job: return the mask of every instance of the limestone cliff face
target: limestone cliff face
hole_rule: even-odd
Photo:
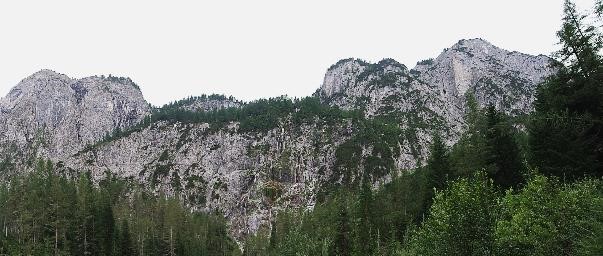
[[[125,129],[136,124],[151,112],[149,105],[144,99],[138,87],[129,79],[111,77],[107,78],[99,77],[89,77],[81,79],[72,79],[64,75],[48,70],[42,70],[23,80],[10,91],[8,95],[0,100],[0,143],[4,145],[11,145],[16,148],[18,152],[24,155],[46,157],[56,160],[65,159],[82,149],[88,144],[98,141],[106,134],[116,129]]]
[[[536,85],[555,71],[549,67],[551,59],[544,56],[532,56],[500,49],[480,39],[460,41],[434,59],[423,61],[411,70],[391,59],[370,63],[354,59],[343,60],[333,65],[326,73],[323,84],[314,95],[324,104],[348,110],[361,110],[368,121],[386,117],[395,121],[396,130],[378,123],[362,125],[348,117],[330,118],[316,116],[293,122],[294,115],[299,109],[279,118],[271,129],[260,131],[245,131],[237,120],[222,124],[168,120],[153,121],[143,126],[134,126],[153,112],[137,87],[129,78],[93,77],[75,79],[47,70],[40,71],[25,79],[0,100],[0,161],[11,161],[16,169],[31,168],[31,159],[39,157],[52,159],[67,171],[80,172],[88,170],[97,181],[108,172],[144,185],[153,191],[179,195],[193,210],[221,211],[229,221],[232,235],[238,239],[268,225],[278,210],[286,208],[312,209],[322,188],[343,182],[343,175],[358,175],[353,170],[338,168],[338,157],[349,157],[348,152],[355,152],[359,169],[367,163],[363,159],[370,156],[386,163],[388,170],[379,169],[380,174],[371,176],[376,185],[387,182],[394,173],[411,169],[424,164],[433,132],[443,133],[453,144],[464,127],[465,94],[472,91],[481,106],[492,103],[511,114],[517,115],[530,112]],[[248,104],[221,96],[201,96],[178,101],[163,108],[185,110],[184,115],[230,108],[243,108]],[[359,137],[365,127],[394,131],[397,137],[385,145],[357,144],[365,139]],[[98,143],[104,136],[117,129],[129,131],[123,135]],[[386,141],[389,134],[379,132],[375,135]],[[383,159],[386,154],[392,159]]]
[[[464,126],[463,117],[466,110],[466,94],[472,92],[481,106],[493,104],[499,109],[513,115],[525,114],[531,111],[537,85],[556,71],[551,65],[553,60],[543,55],[533,56],[501,49],[480,38],[460,41],[449,49],[445,49],[437,58],[421,61],[411,70],[391,59],[387,59],[374,64],[352,59],[343,60],[332,66],[327,72],[322,85],[316,94],[324,103],[347,109],[362,109],[366,116],[395,115],[401,117],[401,124],[427,127],[427,136],[435,129],[446,134],[452,145]],[[426,125],[411,124],[412,122],[421,123]],[[430,141],[428,137],[420,141]]]
[[[421,62],[411,71],[418,81],[426,85],[431,94],[437,95],[441,105],[434,104],[433,109],[446,118],[450,124],[457,124],[462,123],[462,116],[465,110],[465,96],[466,92],[472,92],[481,106],[492,104],[498,108],[512,115],[519,115],[531,112],[536,86],[557,71],[552,66],[553,59],[543,55],[533,56],[516,52],[512,52],[496,47],[481,39],[473,39],[471,40],[462,40],[449,49],[447,49],[435,59]]]
[[[266,226],[277,211],[284,208],[312,208],[316,200],[317,193],[330,176],[335,159],[335,149],[352,134],[350,123],[345,120],[334,125],[326,125],[318,120],[296,126],[284,120],[276,128],[264,133],[238,133],[238,123],[234,122],[216,131],[210,131],[212,127],[207,123],[191,124],[160,122],[153,124],[148,128],[66,159],[63,164],[75,170],[89,171],[98,179],[103,177],[106,169],[124,178],[147,185],[154,191],[181,195],[183,200],[193,209],[209,211],[219,210],[228,218],[233,236],[240,238],[250,233],[255,233],[262,225]]]

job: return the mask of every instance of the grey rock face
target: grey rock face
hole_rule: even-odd
[[[543,55],[533,56],[516,52],[510,52],[492,45],[481,38],[460,41],[449,49],[445,49],[437,58],[420,62],[411,70],[391,59],[387,59],[375,64],[352,59],[343,60],[332,66],[326,73],[323,84],[316,94],[322,102],[346,109],[362,109],[367,117],[386,115],[399,116],[402,127],[423,127],[418,133],[423,159],[426,153],[425,142],[430,141],[429,135],[435,130],[444,133],[449,139],[448,144],[454,144],[464,125],[463,118],[466,108],[466,93],[470,92],[474,94],[479,104],[483,107],[490,103],[513,116],[531,112],[536,86],[550,75],[554,74],[555,70],[551,65],[553,60]]]
[[[215,127],[207,123],[182,123],[175,121],[160,121],[116,139],[86,148],[117,128],[124,130],[143,120],[151,111],[137,87],[128,79],[94,77],[74,79],[44,69],[25,79],[0,100],[0,156],[24,160],[32,157],[46,157],[61,163],[66,169],[91,172],[96,180],[101,179],[107,170],[120,177],[146,184],[153,190],[179,195],[192,209],[206,211],[219,210],[229,219],[231,234],[239,240],[269,223],[278,210],[286,208],[312,209],[320,190],[335,181],[336,150],[358,132],[351,119],[343,118],[330,123],[317,117],[298,126],[293,124],[291,115],[280,119],[276,128],[262,132],[240,132],[238,122],[232,122],[224,127]],[[464,127],[465,93],[472,92],[482,106],[492,103],[511,114],[518,115],[530,112],[536,85],[556,70],[549,67],[550,57],[532,56],[500,49],[480,39],[460,41],[434,59],[421,62],[411,70],[391,58],[373,64],[353,59],[342,60],[329,69],[316,95],[323,103],[349,110],[361,110],[368,119],[386,116],[395,119],[405,137],[398,142],[394,163],[396,172],[411,169],[424,163],[433,131],[445,133],[452,145]],[[168,106],[191,111],[206,111],[245,106],[241,102],[228,98],[207,96],[187,99]],[[360,158],[372,153],[372,145],[362,145]],[[389,181],[391,173],[375,180],[376,185]]]
[[[128,79],[111,77],[107,78],[97,77],[89,77],[81,79],[72,79],[64,75],[48,70],[42,70],[23,80],[10,91],[8,95],[0,100],[0,142],[4,145],[14,145],[22,152],[26,152],[31,156],[45,157],[55,160],[62,160],[83,149],[86,145],[99,140],[106,134],[118,129],[125,129],[137,123],[150,113],[150,107],[135,84]]]
[[[81,154],[68,158],[64,164],[76,170],[89,171],[98,179],[102,178],[105,170],[110,170],[123,178],[146,184],[151,188],[173,195],[177,192],[190,207],[197,210],[212,211],[219,210],[229,219],[232,236],[240,239],[268,224],[272,217],[279,209],[290,208],[311,208],[316,200],[316,194],[329,177],[335,159],[334,155],[336,148],[350,136],[351,130],[349,122],[345,121],[328,127],[317,120],[297,127],[286,121],[280,123],[278,127],[266,133],[237,133],[238,123],[232,123],[226,127],[214,132],[207,132],[211,127],[207,123],[189,124],[161,122],[153,124],[148,128]]]
[[[454,124],[462,123],[460,118],[465,110],[465,96],[466,92],[472,92],[481,106],[492,104],[512,115],[524,114],[531,111],[536,86],[557,71],[551,65],[553,60],[544,55],[534,56],[516,52],[510,52],[492,45],[481,39],[473,39],[471,40],[462,40],[433,60],[418,64],[412,71],[417,80],[426,85],[431,94],[435,94],[443,105],[435,105],[433,109],[441,115],[446,117],[449,123]]]

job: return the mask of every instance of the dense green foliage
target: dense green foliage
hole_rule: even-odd
[[[478,172],[473,179],[462,179],[452,183],[448,189],[436,193],[433,205],[430,209],[430,216],[418,230],[414,231],[409,242],[408,250],[415,255],[491,255],[493,251],[493,232],[495,220],[495,213],[496,193],[493,185],[484,173]]]
[[[138,189],[130,188],[126,182],[108,177],[95,186],[87,175],[83,175],[76,180],[71,180],[55,174],[52,164],[41,161],[34,172],[14,178],[9,184],[0,187],[0,218],[2,231],[0,235],[0,254],[17,255],[229,255],[239,249],[227,236],[225,222],[221,217],[191,212],[182,206],[178,199],[152,196]]]
[[[196,112],[186,111],[176,107],[168,107],[162,108],[154,112],[149,121],[152,123],[158,121],[178,121],[184,123],[208,123],[216,129],[218,129],[231,122],[240,122],[239,132],[265,132],[274,128],[285,118],[290,116],[292,124],[300,124],[317,118],[328,121],[332,121],[348,117],[360,117],[358,113],[342,111],[337,108],[330,107],[320,103],[319,99],[312,97],[307,97],[300,99],[291,99],[284,97],[279,98],[261,99],[246,104],[239,108],[230,108],[206,112],[200,111]]]
[[[600,243],[603,214],[600,210],[603,205],[603,183],[599,180],[587,180],[573,184],[562,184],[554,179],[539,175],[533,176],[523,189],[518,191],[508,190],[504,196],[499,196],[492,184],[483,174],[478,173],[473,179],[462,179],[452,183],[450,189],[437,194],[430,212],[430,217],[412,235],[405,253],[411,255],[599,255],[603,252]]]

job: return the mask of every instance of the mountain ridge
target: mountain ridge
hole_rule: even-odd
[[[17,168],[26,169],[32,158],[48,158],[58,163],[65,172],[90,172],[95,180],[101,179],[107,171],[142,184],[148,184],[151,191],[179,195],[193,210],[220,211],[228,218],[234,238],[240,239],[268,225],[279,210],[292,208],[312,209],[320,193],[333,184],[357,184],[366,172],[375,186],[386,183],[399,173],[423,165],[429,153],[428,145],[434,132],[443,133],[449,145],[454,143],[464,128],[465,96],[472,92],[480,105],[493,104],[513,116],[530,112],[536,85],[554,72],[549,57],[527,55],[498,48],[482,39],[461,40],[435,58],[421,62],[412,69],[390,58],[373,63],[351,58],[338,61],[327,70],[322,84],[313,97],[296,100],[281,98],[244,102],[224,97],[191,98],[181,103],[154,109],[146,102],[137,86],[128,78],[96,77],[73,79],[49,70],[42,70],[25,79],[0,100],[0,141],[4,146],[0,150],[5,159],[10,159]],[[103,143],[97,143],[112,133],[120,135]],[[115,129],[132,131],[126,133],[116,133]]]

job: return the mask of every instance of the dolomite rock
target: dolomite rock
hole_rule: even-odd
[[[450,124],[462,124],[462,116],[466,109],[465,94],[469,91],[474,94],[479,104],[483,107],[490,104],[512,115],[519,115],[531,112],[537,85],[556,72],[556,68],[552,68],[553,60],[545,55],[533,56],[516,52],[510,52],[492,45],[481,39],[474,39],[470,40],[462,40],[449,49],[445,51],[433,61],[428,61],[418,65],[411,71],[419,81],[428,86],[431,94],[437,95],[440,105],[435,104],[433,110],[445,117]]]
[[[409,165],[399,164],[399,168],[415,167],[414,163],[420,162],[425,159],[428,153],[427,146],[433,132],[443,133],[449,145],[454,144],[458,138],[464,126],[463,117],[466,111],[466,96],[469,91],[474,94],[479,105],[483,107],[490,104],[512,115],[519,115],[531,112],[536,86],[556,71],[551,66],[553,60],[543,55],[533,56],[516,52],[510,52],[492,45],[483,39],[461,40],[449,49],[445,49],[437,58],[420,62],[411,70],[389,58],[375,64],[353,59],[343,60],[332,66],[327,72],[322,85],[316,94],[322,102],[345,109],[361,109],[367,117],[386,115],[394,115],[400,118],[402,128],[423,127],[412,130],[419,142],[420,159],[407,155],[400,159],[399,163],[412,163]]]
[[[357,131],[351,120],[342,119],[330,124],[316,118],[297,127],[287,118],[281,119],[276,128],[266,132],[240,132],[236,121],[222,128],[205,123],[189,124],[161,121],[127,135],[90,147],[85,147],[98,141],[107,133],[117,128],[125,130],[141,121],[151,110],[138,89],[129,79],[94,77],[75,79],[44,69],[25,79],[0,100],[0,161],[11,158],[18,168],[27,169],[26,161],[35,157],[50,158],[68,171],[89,171],[97,181],[109,172],[126,179],[145,184],[156,192],[180,195],[183,201],[194,210],[222,212],[228,219],[231,233],[238,241],[268,225],[280,209],[313,209],[318,192],[333,181],[336,149],[355,135]],[[549,67],[551,59],[545,56],[532,56],[500,49],[481,39],[460,41],[434,59],[421,62],[411,70],[391,58],[373,64],[354,59],[342,60],[331,67],[325,74],[324,82],[315,95],[324,103],[344,109],[362,110],[367,118],[383,116],[395,117],[406,138],[397,145],[401,154],[394,160],[397,171],[409,170],[424,163],[433,132],[444,133],[450,145],[456,141],[464,126],[465,94],[472,91],[481,106],[491,103],[514,116],[530,112],[536,86],[556,70]],[[242,102],[229,98],[203,97],[187,99],[177,107],[190,111],[205,111],[244,106]],[[375,186],[388,182],[393,177],[391,172],[375,181]],[[362,148],[362,155],[371,155],[371,145]]]
[[[330,127],[332,132],[325,132],[326,126],[317,121],[296,127],[284,121],[277,128],[265,133],[236,133],[238,124],[234,123],[215,132],[209,133],[210,124],[190,124],[159,122],[143,130],[66,159],[63,164],[75,170],[90,171],[97,180],[103,177],[106,169],[124,178],[148,185],[158,191],[173,195],[177,192],[191,208],[197,210],[222,212],[229,221],[232,235],[240,241],[245,235],[256,232],[259,228],[268,224],[273,216],[279,209],[289,208],[308,209],[316,203],[316,194],[330,175],[335,159],[334,154],[337,147],[351,135],[350,123],[346,121]],[[265,193],[269,189],[273,189],[279,195],[273,199]]]
[[[138,87],[129,79],[110,77],[89,77],[81,79],[72,79],[64,75],[48,70],[42,70],[23,80],[10,91],[8,95],[0,100],[0,143],[4,145],[11,145],[26,156],[36,156],[49,158],[55,160],[63,160],[83,149],[86,145],[99,140],[108,133],[112,132],[116,129],[125,129],[136,124],[151,112],[149,105],[144,99]]]

